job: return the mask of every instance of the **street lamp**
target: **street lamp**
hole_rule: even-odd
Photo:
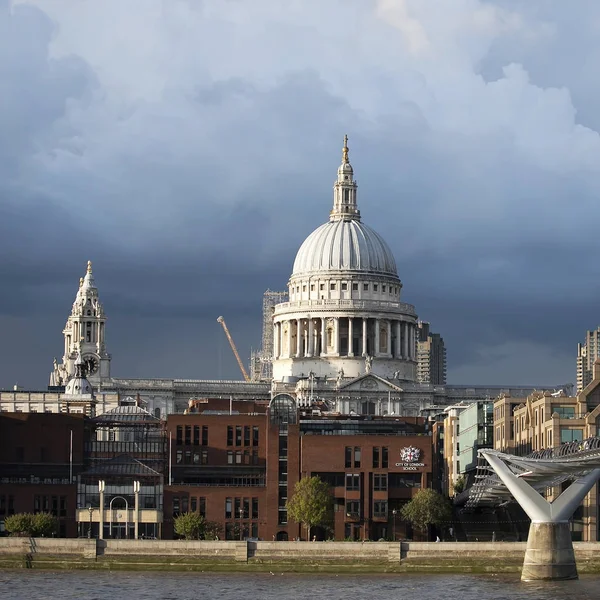
[[[396,523],[397,509],[394,508],[392,511],[393,519],[393,541],[396,541]]]
[[[88,539],[91,539],[92,527],[93,508],[90,503],[89,507],[88,505],[89,517],[89,522],[88,535]]]
[[[239,511],[239,515],[240,521],[239,525],[240,533],[240,540],[241,542],[243,538],[242,535],[243,534],[242,527],[243,507],[242,509],[240,506]]]

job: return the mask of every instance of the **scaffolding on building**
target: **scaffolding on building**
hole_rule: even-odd
[[[270,381],[272,378],[272,365],[274,346],[274,338],[273,317],[275,306],[280,303],[288,301],[288,291],[274,291],[267,289],[263,295],[263,315],[262,338],[262,346],[260,350],[251,350],[251,379],[254,381]]]

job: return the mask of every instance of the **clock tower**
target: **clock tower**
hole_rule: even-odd
[[[54,358],[54,369],[50,376],[50,386],[64,386],[70,378],[74,376],[76,371],[75,364],[78,358],[83,361],[89,382],[95,386],[110,378],[110,364],[111,356],[106,352],[105,341],[105,329],[106,317],[98,296],[98,290],[94,280],[91,261],[88,261],[85,277],[80,279],[79,288],[69,316],[63,331],[64,339],[64,354],[60,365]]]

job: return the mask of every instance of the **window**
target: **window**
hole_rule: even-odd
[[[360,468],[361,466],[361,448],[359,447],[355,447],[354,450],[354,468]]]
[[[191,464],[192,462],[192,454],[190,450],[186,450],[184,456],[184,463],[187,464]]]
[[[364,291],[368,291],[369,289],[369,284],[365,283],[364,285],[363,283],[363,289]]]
[[[259,517],[259,509],[258,498],[254,497],[256,498],[252,498],[252,519],[258,519]]]
[[[209,443],[208,438],[208,426],[202,426],[202,445],[204,446],[208,446]]]
[[[311,284],[310,289],[311,291],[315,291],[315,285],[313,284]]]
[[[233,451],[228,451],[227,454],[227,463],[229,464],[233,464]]]
[[[226,498],[225,503],[225,518],[227,519],[231,519],[232,517],[232,498]]]
[[[376,293],[378,290],[378,284],[374,284],[373,287],[373,289]]]
[[[193,429],[193,444],[197,446],[198,445],[200,444],[200,430],[199,426],[194,426]]]
[[[569,429],[561,427],[560,429],[561,443],[570,442],[583,441],[583,429]]]
[[[199,512],[202,517],[206,517],[206,498],[204,497],[200,497],[199,500]]]
[[[245,519],[249,519],[250,517],[250,499],[248,498],[243,498],[243,518]]]
[[[257,426],[253,426],[253,436],[252,445],[256,448],[259,444],[259,427]]]
[[[388,484],[390,488],[400,487],[401,488],[421,488],[421,473],[389,473]]]
[[[360,474],[346,474],[346,491],[360,491]]]
[[[358,501],[352,500],[346,502],[346,510],[347,516],[350,516],[355,518],[359,517],[360,513],[360,502]]]
[[[240,451],[236,451],[236,455],[235,456],[236,460],[236,464],[242,464],[242,452]]]
[[[374,474],[374,491],[387,491],[388,487],[387,484],[387,474]]]
[[[191,426],[187,425],[185,427],[185,445],[190,445],[191,443]]]
[[[373,460],[372,464],[373,468],[379,468],[380,458],[380,448],[378,447],[373,447]]]
[[[346,447],[345,450],[345,468],[351,468],[352,466],[352,447]]]
[[[347,282],[346,284],[345,282],[341,284],[341,289],[345,291],[346,289],[347,291]]]
[[[181,499],[181,512],[184,513],[188,513],[189,511],[189,500],[188,496],[183,496]]]
[[[552,411],[558,413],[559,418],[564,418],[571,419],[575,417],[575,407],[571,406],[557,406],[552,408]]]
[[[206,450],[202,450],[201,455],[201,464],[203,465],[207,465],[208,463],[208,451]]]
[[[386,286],[384,285],[382,285],[382,292],[386,292]]]
[[[330,290],[335,290],[336,288],[336,283],[331,283],[330,286]]]
[[[193,512],[197,512],[197,497],[194,496],[190,498],[190,511]]]
[[[244,426],[244,446],[250,446],[250,426]]]
[[[353,283],[352,286],[352,290],[354,291],[358,291],[358,283]]]
[[[253,450],[252,453],[252,464],[254,465],[258,465],[259,463],[259,461],[258,450]]]
[[[374,517],[379,518],[386,518],[388,513],[387,506],[387,501],[375,501],[373,505],[373,513]]]
[[[174,517],[178,516],[180,512],[180,498],[176,496],[172,498],[173,515]]]
[[[320,284],[319,288],[320,288],[321,291],[324,291],[325,287],[325,285],[324,284]]]
[[[183,443],[183,427],[179,425],[176,428],[176,445],[182,445]]]
[[[183,460],[183,451],[181,450],[177,450],[176,453],[176,464],[181,464]]]
[[[232,426],[228,426],[227,429],[227,446],[232,446],[233,444],[233,428]]]
[[[242,426],[236,426],[236,441],[235,445],[237,446],[241,446],[242,444]]]
[[[388,447],[382,447],[382,468],[388,468]]]
[[[305,292],[306,292],[306,285],[303,285],[302,287],[302,291]]]

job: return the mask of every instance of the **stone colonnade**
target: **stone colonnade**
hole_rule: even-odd
[[[307,358],[323,356],[332,356],[363,357],[367,356],[411,360],[416,360],[416,323],[404,320],[362,317],[303,317],[274,322],[274,359],[291,358]]]

